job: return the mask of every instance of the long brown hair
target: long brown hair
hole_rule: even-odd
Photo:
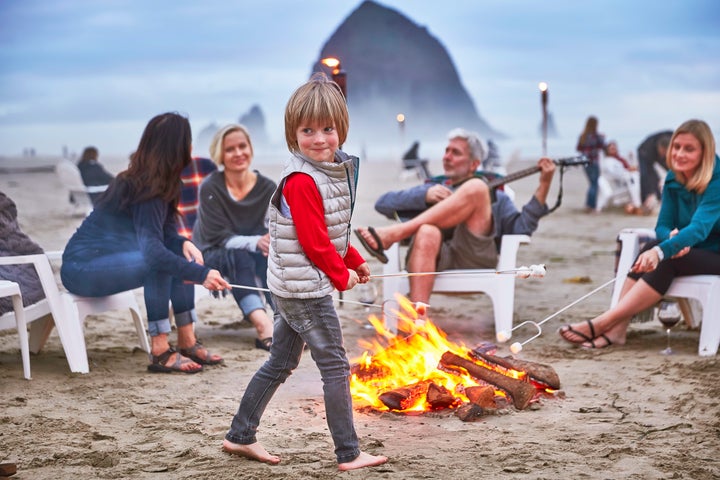
[[[579,147],[585,144],[589,135],[592,134],[597,134],[598,120],[595,116],[589,116],[586,122],[585,127],[578,140],[578,147]]]
[[[127,191],[121,196],[120,203],[121,208],[153,198],[160,198],[167,203],[177,207],[181,190],[181,172],[191,161],[192,137],[190,124],[187,118],[177,113],[165,113],[153,117],[145,128],[136,151],[131,155],[129,167],[117,176],[126,185]]]
[[[699,167],[690,178],[686,178],[682,173],[674,171],[677,179],[680,183],[684,184],[687,190],[694,191],[701,194],[705,191],[710,181],[713,174],[716,153],[715,148],[715,140],[711,130],[707,123],[701,120],[692,119],[683,123],[674,131],[667,150],[666,159],[666,163],[672,171],[672,164],[671,160],[673,144],[676,137],[681,134],[690,134],[698,140],[702,149],[702,153]]]

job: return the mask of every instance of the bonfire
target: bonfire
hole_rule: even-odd
[[[429,319],[424,305],[411,303],[406,297],[397,296],[398,308],[390,312],[397,317],[398,334],[387,330],[384,319],[371,314],[368,320],[375,329],[376,336],[371,341],[362,341],[361,346],[366,351],[352,363],[351,392],[357,406],[377,410],[409,414],[448,409],[454,409],[461,418],[468,420],[491,412],[510,403],[517,409],[524,409],[544,395],[555,395],[560,386],[559,379],[551,367],[510,357],[497,357],[493,345],[470,348],[463,344],[449,341],[446,334]]]

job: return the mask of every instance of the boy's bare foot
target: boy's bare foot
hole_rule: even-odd
[[[377,466],[383,464],[387,462],[387,457],[383,456],[375,456],[361,451],[360,455],[353,460],[349,462],[339,464],[338,467],[340,471],[345,471],[357,469],[366,467]]]
[[[244,457],[253,460],[255,460],[273,465],[280,463],[280,457],[268,453],[262,445],[257,442],[252,444],[245,445],[233,443],[224,438],[222,448],[224,452]]]

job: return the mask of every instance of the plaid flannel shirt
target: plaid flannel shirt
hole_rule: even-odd
[[[183,184],[181,192],[181,197],[178,207],[178,233],[186,238],[191,239],[193,227],[196,220],[199,202],[199,186],[206,177],[217,170],[217,166],[210,159],[199,157],[194,157],[192,162],[182,171],[181,178]]]

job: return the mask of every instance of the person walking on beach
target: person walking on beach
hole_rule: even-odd
[[[454,269],[496,268],[497,264],[499,239],[504,234],[532,234],[537,228],[540,218],[549,213],[546,201],[556,166],[550,158],[541,158],[538,162],[540,173],[539,185],[530,201],[519,212],[508,196],[501,189],[491,193],[486,182],[474,175],[485,155],[479,135],[462,129],[455,129],[448,134],[449,140],[443,158],[444,176],[433,178],[430,182],[407,189],[385,193],[376,201],[375,210],[391,219],[400,219],[402,223],[377,228],[363,227],[354,230],[360,241],[371,254],[383,263],[388,263],[383,250],[395,243],[414,236],[408,255],[407,268],[409,272],[430,272]],[[411,301],[428,303],[434,285],[435,275],[409,277]]]
[[[583,166],[589,183],[589,187],[586,195],[585,206],[586,213],[595,213],[597,206],[598,186],[600,174],[600,154],[603,150],[605,146],[605,136],[597,132],[598,120],[595,116],[590,116],[587,120],[583,131],[579,137],[576,150],[584,155],[589,159],[589,163]]]
[[[669,130],[655,133],[647,137],[639,146],[637,151],[640,174],[640,180],[641,200],[644,210],[648,212],[652,212],[658,204],[661,198],[662,194],[660,186],[660,178],[656,169],[657,164],[664,170],[668,170],[668,166],[666,162],[668,146],[673,132]]]
[[[665,178],[664,190],[655,230],[657,239],[648,243],[636,260],[622,288],[620,299],[614,307],[593,319],[561,327],[558,334],[567,342],[592,349],[625,344],[628,326],[633,316],[659,302],[670,287],[675,277],[693,275],[720,274],[720,158],[715,152],[716,144],[709,126],[702,120],[689,120],[678,127],[672,135],[669,145],[668,165],[669,170]]]
[[[191,129],[188,119],[176,113],[165,113],[152,118],[144,130],[137,150],[131,157],[129,167],[117,176],[98,200],[97,205],[69,240],[62,256],[61,281],[70,293],[90,297],[105,296],[143,287],[151,345],[149,371],[167,373],[173,372],[194,373],[201,371],[204,364],[218,364],[222,358],[209,352],[194,336],[194,323],[197,319],[193,296],[188,296],[185,281],[201,284],[209,290],[221,290],[231,288],[219,272],[204,266],[202,254],[192,242],[177,233],[176,218],[181,188],[180,173],[191,161]],[[171,328],[169,317],[170,303],[174,312],[179,351],[170,345],[168,338]]]
[[[354,424],[349,380],[350,368],[343,342],[340,322],[333,304],[332,292],[351,289],[358,283],[368,283],[370,274],[369,266],[349,242],[349,227],[355,201],[359,160],[339,150],[347,136],[349,117],[344,97],[337,85],[319,72],[293,93],[287,104],[285,114],[285,137],[291,154],[270,204],[269,215],[270,246],[268,260],[268,282],[276,307],[273,341],[269,358],[254,375],[247,387],[223,443],[223,450],[229,453],[272,464],[280,463],[280,457],[269,453],[257,440],[257,430],[264,411],[277,389],[298,365],[305,345],[307,345],[322,376],[327,423],[333,440],[339,470],[343,471],[379,465],[387,461],[386,457],[361,452]]]

